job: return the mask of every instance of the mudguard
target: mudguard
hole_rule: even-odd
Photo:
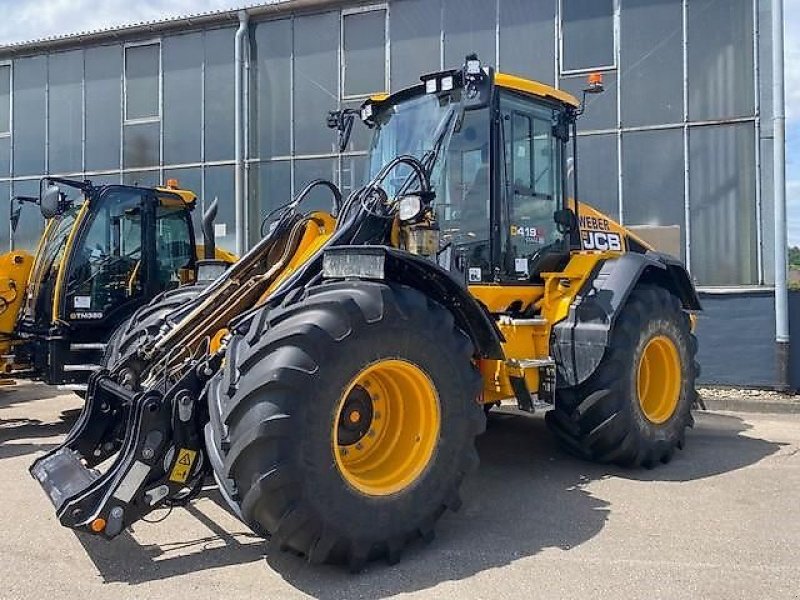
[[[700,302],[689,275],[680,261],[673,257],[652,251],[644,253],[626,253],[617,258],[605,260],[583,285],[571,307],[567,318],[555,325],[551,342],[553,355],[557,368],[558,387],[571,387],[581,384],[592,375],[604,356],[614,323],[634,287],[640,282],[662,286],[679,298],[685,310],[692,311],[701,310]]]
[[[323,264],[323,277],[330,279],[356,278],[386,280],[416,288],[451,311],[458,325],[471,339],[478,355],[486,359],[503,360],[504,356],[502,345],[503,338],[494,320],[482,304],[470,294],[468,290],[447,271],[424,257],[391,247],[383,246],[340,246],[326,249]]]

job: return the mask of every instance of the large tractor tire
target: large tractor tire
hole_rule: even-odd
[[[558,390],[554,409],[546,413],[546,422],[551,430],[569,451],[581,457],[601,463],[613,463],[624,466],[651,468],[670,461],[676,448],[683,448],[686,428],[693,425],[691,409],[696,399],[695,382],[699,368],[695,360],[697,341],[691,330],[689,317],[675,296],[658,286],[642,285],[633,290],[615,324],[605,356],[595,372],[586,382],[576,387]]]
[[[205,289],[207,285],[195,284],[180,287],[163,293],[157,296],[149,303],[141,307],[127,320],[114,330],[106,346],[103,362],[103,368],[110,370],[134,353],[145,339],[158,333],[165,324],[168,316],[174,311],[197,297]]]
[[[242,517],[255,531],[271,536],[271,544],[306,556],[312,562],[346,563],[357,572],[367,560],[383,556],[396,563],[406,542],[419,535],[430,541],[435,523],[447,507],[456,511],[460,504],[458,489],[465,476],[478,466],[474,438],[485,429],[485,416],[477,401],[482,381],[473,361],[473,345],[448,310],[412,288],[368,282],[329,283],[312,289],[298,302],[255,315],[246,330],[233,333],[224,368],[208,385],[211,424],[223,466],[217,475],[232,481]]]

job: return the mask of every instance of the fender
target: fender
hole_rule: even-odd
[[[457,324],[472,340],[477,354],[486,359],[503,360],[502,335],[488,311],[466,288],[451,276],[449,272],[427,259],[396,248],[384,246],[342,246],[325,249],[323,263],[323,277],[330,279],[356,278],[381,280],[399,283],[419,290],[452,312]]]
[[[630,252],[602,262],[579,291],[566,318],[554,326],[551,342],[553,356],[557,365],[558,387],[572,387],[581,384],[592,375],[604,356],[615,321],[634,287],[641,282],[661,286],[676,296],[686,311],[701,310],[700,301],[688,273],[679,260],[665,254],[649,251],[645,253]]]

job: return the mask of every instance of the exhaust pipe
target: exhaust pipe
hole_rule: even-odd
[[[212,203],[203,215],[202,222],[202,227],[204,242],[204,259],[211,260],[215,258],[216,253],[214,229],[214,223],[218,210],[218,200],[216,196]]]

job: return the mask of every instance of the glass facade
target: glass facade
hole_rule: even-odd
[[[278,12],[251,19],[246,56],[246,190],[252,244],[264,215],[286,201],[314,177],[331,178],[347,193],[362,182],[369,132],[357,123],[348,148],[339,154],[334,133],[325,127],[326,111],[357,106],[370,95],[416,84],[421,74],[461,64],[471,51],[502,71],[543,81],[580,96],[588,71],[602,71],[606,92],[588,97],[586,111],[579,121],[579,178],[581,199],[628,225],[679,225],[683,256],[700,286],[736,286],[772,283],[771,180],[764,170],[771,168],[770,123],[757,115],[771,115],[768,26],[761,0],[392,0],[365,4],[355,2],[322,12]],[[221,17],[218,26],[176,28],[126,41],[124,32],[95,45],[61,44],[58,50],[4,56],[0,47],[0,211],[6,211],[12,195],[35,192],[39,176],[50,174],[149,185],[174,177],[199,195],[201,208],[219,200],[219,244],[233,246],[236,228],[234,217],[234,25]],[[16,246],[31,248],[41,222],[25,215],[16,234]],[[320,190],[311,202],[326,208],[331,199]],[[0,231],[0,245],[9,246],[9,230]]]

